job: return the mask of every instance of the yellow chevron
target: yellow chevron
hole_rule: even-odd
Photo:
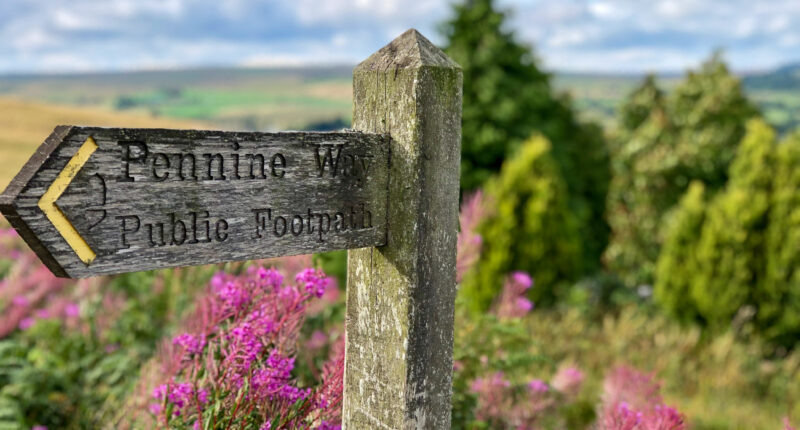
[[[60,197],[89,158],[99,146],[92,137],[88,137],[82,145],[42,196],[38,203],[39,207],[70,246],[84,263],[88,265],[95,259],[96,254],[56,204],[56,200]]]

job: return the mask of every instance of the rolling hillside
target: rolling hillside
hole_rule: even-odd
[[[0,98],[0,151],[0,190],[4,189],[24,163],[51,132],[56,125],[63,124],[105,126],[152,127],[175,128],[210,128],[203,123],[151,117],[147,115],[111,112],[95,109],[70,106],[57,106],[5,98]]]

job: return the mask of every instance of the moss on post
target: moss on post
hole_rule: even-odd
[[[414,29],[406,32],[356,67],[354,74],[354,128],[361,131],[391,134],[387,246],[354,250],[348,253],[347,328],[343,423],[347,429],[398,428],[449,428],[452,387],[453,318],[455,293],[455,267],[460,157],[462,80],[460,67]]]

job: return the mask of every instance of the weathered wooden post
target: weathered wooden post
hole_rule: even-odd
[[[414,29],[406,32],[356,67],[354,74],[354,128],[359,131],[390,134],[390,174],[388,198],[388,238],[385,246],[348,251],[347,328],[343,423],[346,429],[405,428],[443,429],[450,427],[456,248],[461,130],[462,76],[460,66]]]

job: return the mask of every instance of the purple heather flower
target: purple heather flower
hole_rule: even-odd
[[[40,319],[46,319],[50,317],[50,313],[45,309],[39,309],[35,311],[35,316]]]
[[[41,425],[36,425],[32,427],[31,430],[48,430],[48,427]]]
[[[12,303],[14,306],[21,307],[27,306],[29,304],[29,300],[25,296],[19,295],[17,296],[16,296],[12,299]]]
[[[201,389],[197,391],[197,399],[200,404],[204,404],[207,403],[209,395],[207,390],[203,389]]]
[[[220,299],[230,308],[236,311],[242,310],[251,301],[250,292],[245,288],[233,282],[226,282],[223,287],[217,290],[217,293]]]
[[[229,337],[234,341],[234,354],[245,359],[241,366],[245,369],[249,369],[251,365],[258,357],[262,350],[263,346],[258,335],[254,330],[252,324],[245,322],[237,326],[231,331]]]
[[[79,316],[80,312],[80,309],[78,305],[74,303],[68,303],[64,309],[65,315],[69,317],[75,317]]]
[[[514,282],[521,286],[526,290],[530,288],[533,284],[533,280],[528,273],[521,271],[517,271],[512,274],[512,278]]]
[[[176,383],[171,387],[171,391],[168,395],[168,401],[175,406],[174,411],[174,415],[178,416],[183,408],[189,403],[193,396],[193,391],[191,383]]]
[[[532,301],[531,301],[525,297],[518,297],[516,300],[516,305],[518,309],[525,313],[529,312],[533,309],[534,305]]]
[[[543,380],[537,379],[533,379],[528,383],[528,387],[532,392],[537,393],[544,393],[549,391],[549,386]]]
[[[20,321],[18,325],[19,329],[22,330],[26,330],[32,326],[35,322],[35,319],[30,317],[26,317],[21,320]]]
[[[330,283],[330,279],[324,275],[321,271],[310,268],[307,268],[296,275],[296,282],[304,287],[307,293],[314,295],[321,298]]]
[[[580,370],[575,367],[566,367],[560,369],[556,374],[551,382],[551,386],[563,393],[569,395],[575,395],[579,392],[585,376]]]
[[[260,267],[257,272],[260,279],[266,280],[267,285],[272,287],[274,291],[278,291],[278,289],[282,286],[283,282],[283,275],[278,271],[273,268],[267,269]]]
[[[173,339],[173,345],[179,345],[185,348],[186,352],[190,354],[198,354],[202,352],[205,345],[205,340],[198,337],[185,333],[177,336]]]
[[[167,388],[166,384],[162,384],[152,390],[152,397],[155,399],[163,399],[166,393],[167,389]]]
[[[218,290],[222,288],[224,284],[224,280],[225,276],[224,272],[217,272],[212,278],[210,282],[210,283],[214,290]]]
[[[330,423],[326,421],[322,421],[316,430],[341,430],[341,425],[338,425]]]
[[[271,422],[269,421],[265,421],[259,429],[260,430],[271,430]]]
[[[643,414],[640,412],[634,410],[625,402],[621,402],[618,406],[618,410],[623,419],[628,420],[634,420],[637,424],[641,422]]]

